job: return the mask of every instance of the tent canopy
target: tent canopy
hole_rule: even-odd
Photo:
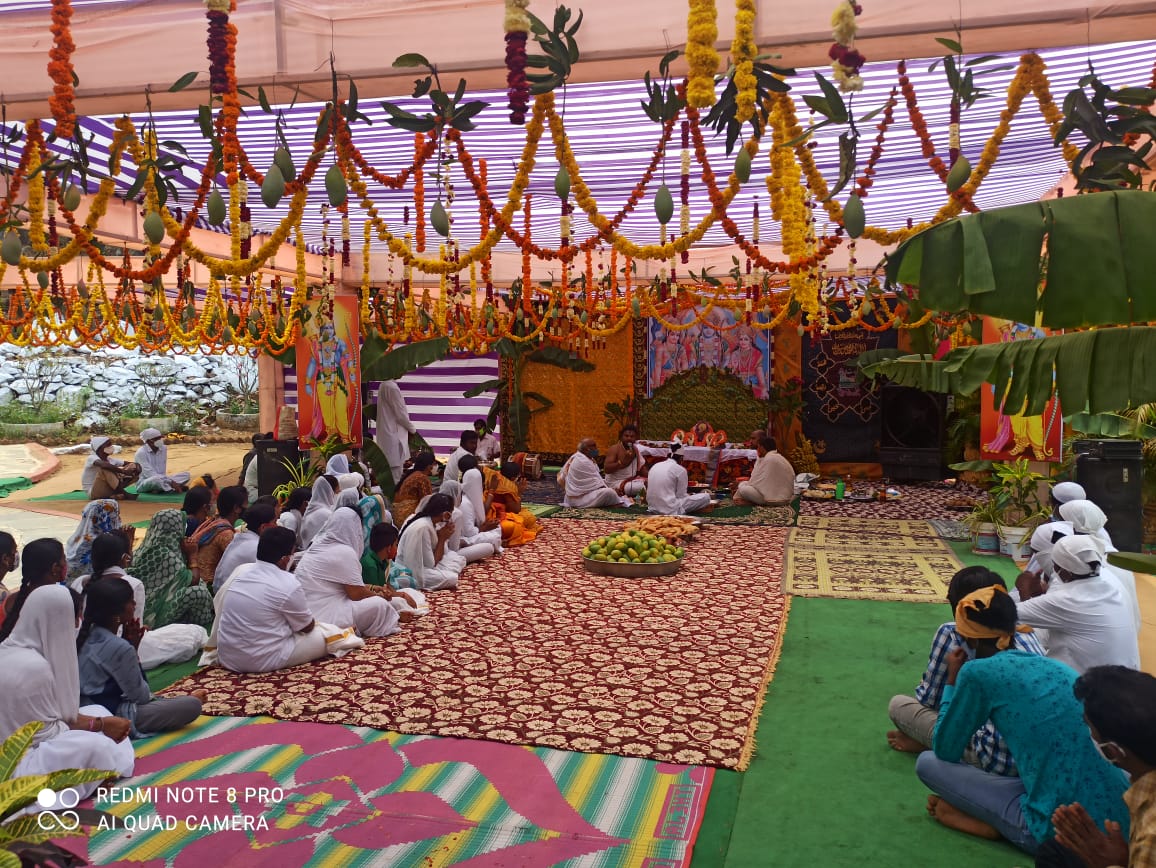
[[[278,84],[275,100],[289,102],[296,84],[303,84],[302,99],[325,100],[329,95],[329,56],[334,53],[339,72],[356,78],[362,98],[405,92],[413,75],[389,68],[393,59],[404,52],[420,51],[448,72],[464,74],[475,89],[504,87],[503,0],[239,0],[234,19],[239,27],[238,75],[242,86]],[[1104,0],[967,0],[960,5],[909,0],[863,0],[859,47],[871,61],[935,54],[934,36],[951,36],[962,14],[964,48],[970,53],[1006,52],[1125,40],[1156,33],[1156,2],[1108,2]],[[189,108],[206,99],[204,83],[172,95],[163,91],[189,70],[207,70],[204,2],[194,0],[73,0],[74,63],[80,82],[76,107],[82,115],[142,109],[146,83],[154,88],[153,108]],[[583,55],[573,81],[584,82],[639,78],[669,48],[685,44],[687,7],[681,0],[586,0],[579,40]],[[9,0],[0,9],[5,41],[0,49],[9,119],[45,116],[51,85],[46,73],[50,37],[48,0]],[[833,0],[757,0],[756,41],[765,50],[779,52],[787,64],[806,67],[826,63]],[[733,5],[719,2],[719,46],[725,53],[733,33]],[[547,18],[553,5],[535,2],[530,9]]]

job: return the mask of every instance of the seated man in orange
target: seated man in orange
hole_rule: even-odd
[[[489,468],[482,468],[485,476],[485,489],[489,505],[486,520],[498,520],[501,525],[503,546],[514,546],[528,543],[536,537],[539,527],[536,517],[528,510],[522,509],[522,491],[524,480],[520,466],[514,462],[510,461],[503,464],[500,473]]]

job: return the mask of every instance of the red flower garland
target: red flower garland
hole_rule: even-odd
[[[49,99],[50,108],[56,123],[55,135],[61,139],[71,139],[74,133],[75,113],[73,84],[74,74],[71,59],[75,46],[70,33],[70,23],[72,12],[70,0],[52,0],[51,29],[54,41],[49,53],[48,72],[54,83],[53,94]]]
[[[212,94],[226,94],[229,90],[229,78],[227,68],[229,63],[228,32],[229,16],[227,12],[210,9],[207,13],[208,23],[207,45],[210,64],[209,75]]]
[[[505,33],[506,50],[507,82],[511,124],[524,125],[529,103],[529,89],[526,76],[526,54],[527,34],[523,31]]]

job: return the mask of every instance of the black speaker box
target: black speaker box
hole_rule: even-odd
[[[1088,499],[1096,503],[1108,517],[1107,530],[1115,546],[1122,551],[1141,551],[1143,535],[1143,518],[1142,487],[1143,462],[1140,440],[1078,440],[1073,444],[1076,454],[1075,479],[1084,489]]]
[[[259,440],[256,444],[256,456],[254,460],[258,462],[258,492],[260,496],[272,494],[274,489],[289,482],[291,477],[283,462],[296,463],[301,457],[298,439],[280,440]]]
[[[898,480],[937,480],[941,478],[946,396],[888,383],[883,385],[880,393],[881,419],[881,434],[879,456],[886,477]]]

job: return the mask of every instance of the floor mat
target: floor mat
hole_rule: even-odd
[[[578,552],[591,538],[614,531],[617,524],[550,519],[534,542],[466,568],[459,592],[432,594],[433,613],[387,639],[370,640],[365,648],[346,657],[264,675],[244,676],[212,667],[178,683],[173,690],[208,689],[207,713],[367,725],[394,731],[474,738],[742,769],[749,761],[750,737],[763,691],[777,656],[786,603],[780,584],[785,531],[772,528],[707,527],[688,548],[684,567],[675,578],[618,579],[585,573]]]
[[[830,518],[823,528],[803,525],[792,530],[788,541],[784,589],[793,595],[907,601],[943,602],[949,580],[962,565],[951,549],[926,522],[881,522],[875,519],[868,530],[861,519],[843,523]],[[913,524],[920,535],[910,532]]]
[[[97,865],[128,862],[153,866],[298,866],[309,865],[401,866],[470,864],[602,868],[613,866],[685,866],[702,818],[714,773],[713,769],[470,740],[400,735],[370,729],[258,719],[203,717],[186,730],[137,743],[136,775],[98,798],[95,806],[118,818],[121,828],[100,829],[89,840],[70,839],[60,842]]]
[[[5,478],[0,478],[0,498],[6,497],[12,492],[29,488],[33,486],[33,482],[28,477],[7,477]]]
[[[970,485],[946,486],[941,483],[915,483],[888,485],[901,493],[900,499],[886,502],[845,500],[841,501],[802,499],[801,513],[806,516],[857,517],[883,519],[924,519],[951,517],[959,517],[961,513],[948,507],[947,502],[961,497],[974,498],[983,496],[982,490]]]
[[[541,518],[551,516],[559,512],[563,508],[559,505],[553,504],[532,503],[523,501],[522,506],[537,517]]]
[[[972,534],[964,522],[954,519],[932,519],[927,521],[943,539],[950,541],[968,541],[972,540]]]
[[[720,506],[708,513],[702,513],[694,516],[709,524],[732,525],[747,525],[777,527],[790,527],[795,523],[796,511],[790,506],[740,506],[732,504]],[[559,518],[586,520],[613,520],[624,521],[636,516],[649,514],[645,508],[636,506],[627,508],[598,508],[576,509],[565,507],[559,508],[552,516]]]
[[[89,501],[89,495],[83,490],[74,490],[74,491],[29,498],[29,502],[70,501]],[[160,494],[144,493],[138,495],[137,502],[168,503],[181,504],[185,494],[177,492]],[[135,486],[130,486],[125,490],[131,493],[135,493]]]

